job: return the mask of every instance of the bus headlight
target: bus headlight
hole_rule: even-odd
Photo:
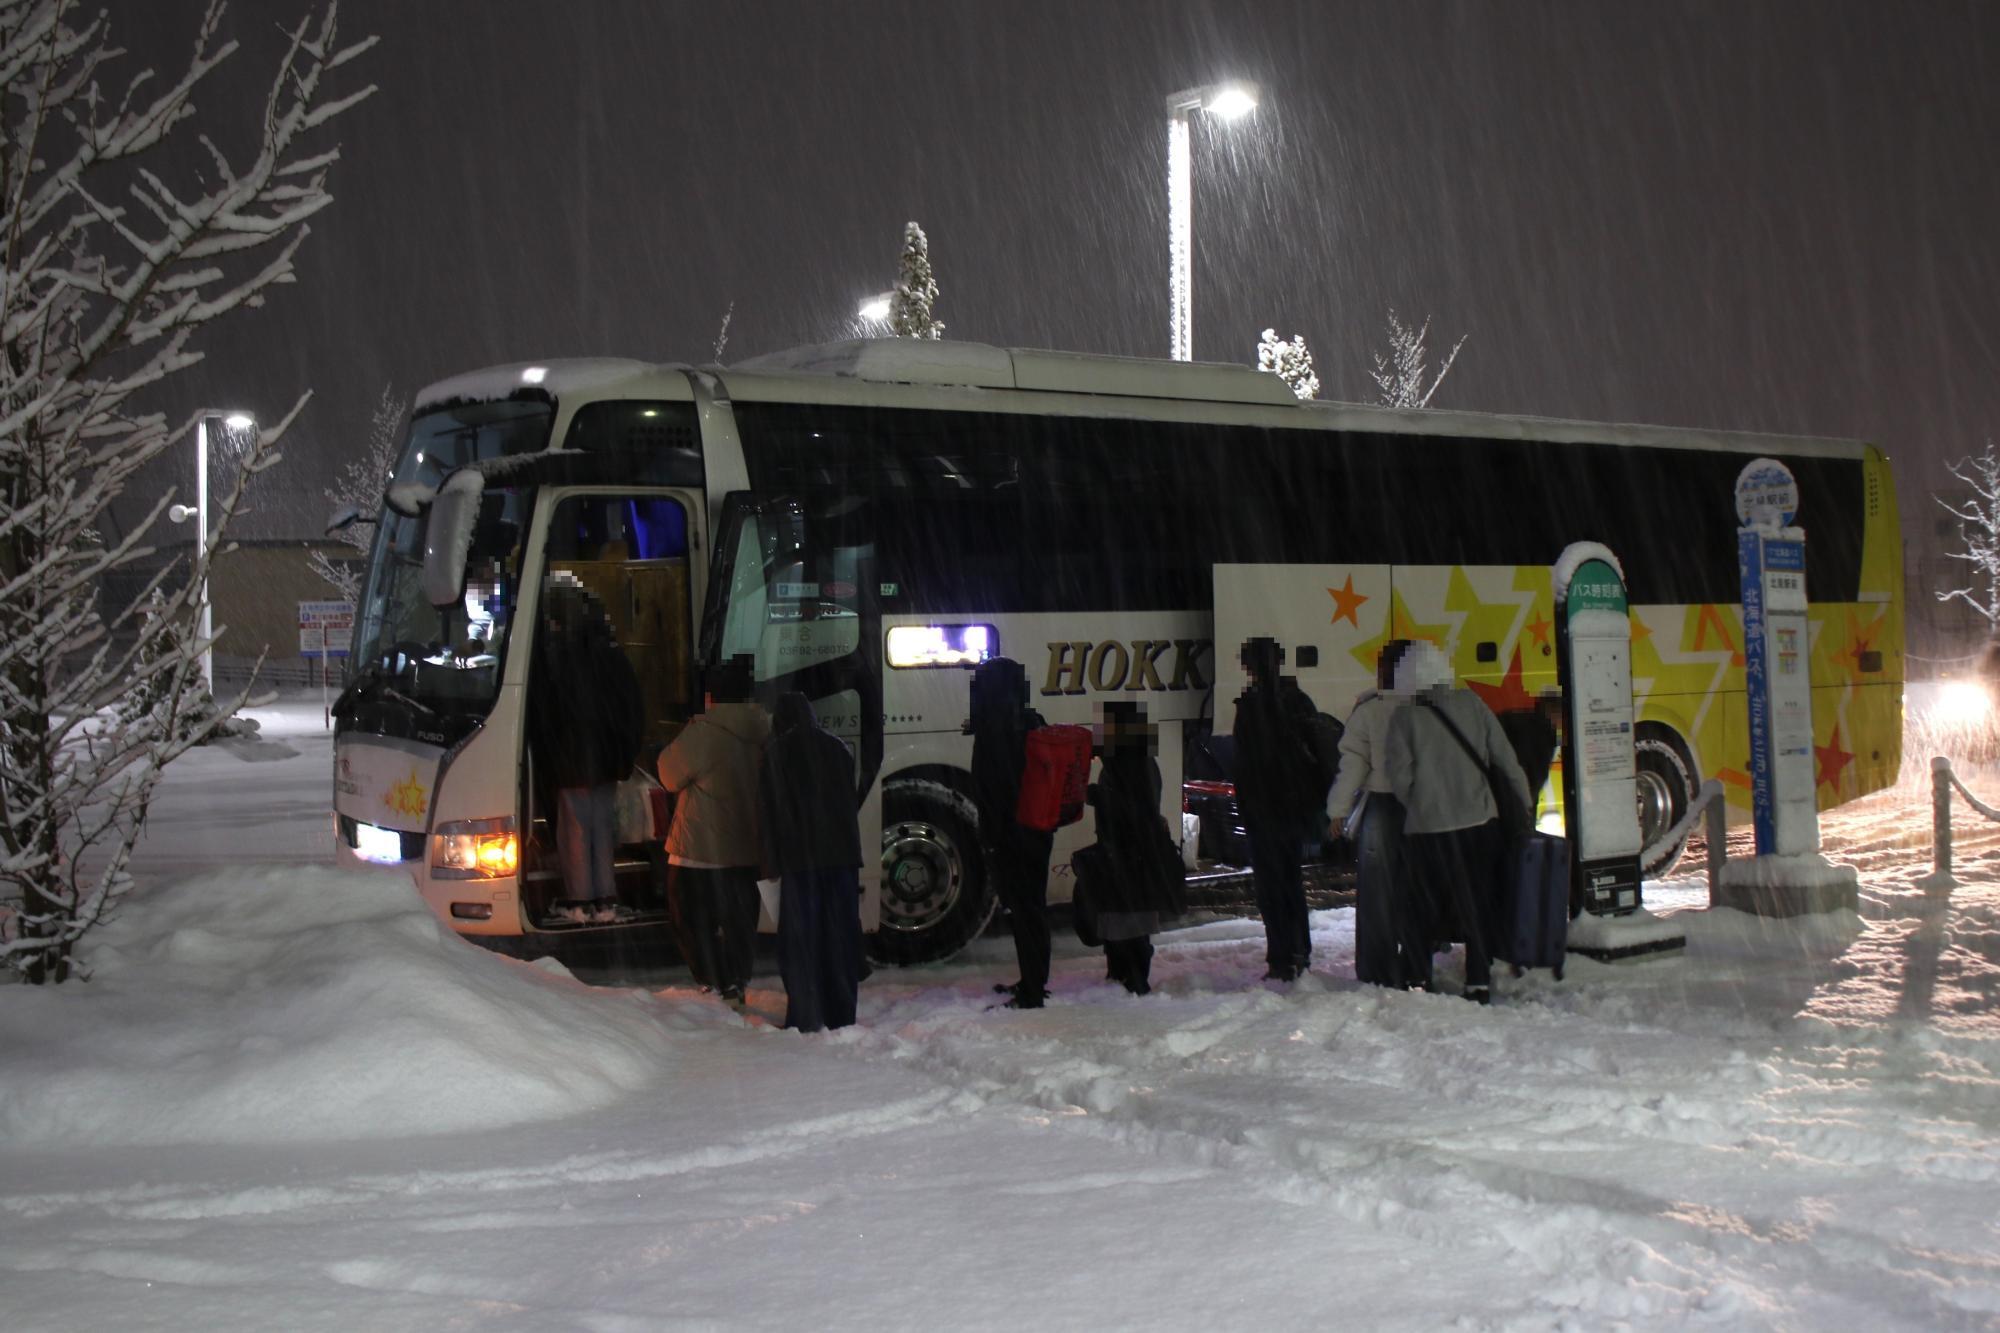
[[[431,842],[431,871],[434,877],[448,879],[490,878],[515,875],[519,864],[519,844],[512,817],[455,821],[438,825],[433,832]]]

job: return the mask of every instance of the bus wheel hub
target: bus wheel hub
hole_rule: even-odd
[[[964,884],[964,868],[959,849],[938,827],[922,821],[905,821],[884,829],[882,925],[895,930],[919,930],[930,926],[950,912],[959,899]]]

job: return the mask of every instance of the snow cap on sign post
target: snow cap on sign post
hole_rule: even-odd
[[[1570,583],[1580,569],[1587,561],[1597,560],[1607,564],[1622,582],[1625,578],[1621,563],[1615,553],[1600,543],[1589,541],[1578,541],[1567,546],[1552,569],[1552,589],[1554,601],[1566,602]]]
[[[1799,489],[1795,478],[1783,462],[1770,458],[1757,458],[1746,465],[1739,474],[1735,487],[1735,508],[1741,526],[1763,530],[1780,530],[1791,525],[1799,510]]]

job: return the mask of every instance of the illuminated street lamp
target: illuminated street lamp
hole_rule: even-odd
[[[1234,120],[1256,109],[1259,90],[1254,83],[1234,81],[1186,89],[1165,99],[1169,118],[1168,152],[1170,252],[1171,358],[1180,361],[1192,361],[1191,251],[1192,247],[1190,113],[1199,109],[1225,120]]]
[[[858,318],[866,324],[882,324],[887,322],[890,315],[893,296],[893,292],[883,292],[869,298],[858,308]]]
[[[208,466],[209,450],[209,423],[218,418],[232,433],[251,429],[256,424],[252,414],[239,411],[205,410],[198,414],[196,423],[197,463],[197,505],[192,509],[183,505],[173,505],[169,511],[170,522],[181,523],[192,517],[197,520],[196,558],[206,550],[210,539]],[[205,574],[198,593],[200,613],[199,633],[204,645],[202,656],[203,683],[212,697],[214,689],[212,650],[212,616]]]

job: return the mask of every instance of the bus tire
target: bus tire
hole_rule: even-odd
[[[1635,781],[1642,849],[1641,878],[1657,878],[1668,874],[1680,861],[1690,837],[1685,836],[1646,859],[1645,850],[1652,849],[1656,841],[1684,818],[1699,788],[1694,761],[1684,741],[1672,729],[1655,724],[1640,727],[1637,732]]]
[[[982,933],[995,911],[995,898],[979,838],[976,807],[968,795],[938,781],[907,779],[887,782],[883,793],[881,927],[868,938],[868,953],[875,962],[899,967],[951,958]]]

